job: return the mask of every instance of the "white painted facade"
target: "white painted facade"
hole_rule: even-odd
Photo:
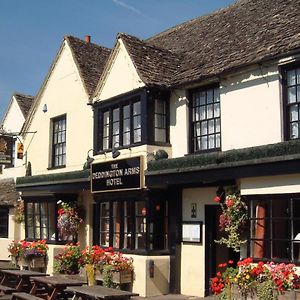
[[[31,162],[32,170],[32,175],[47,174],[51,172],[65,172],[77,170],[81,170],[86,160],[88,150],[92,148],[93,143],[92,139],[93,135],[93,118],[91,108],[87,105],[88,97],[84,89],[82,81],[72,56],[72,53],[66,41],[64,41],[64,45],[51,73],[42,90],[39,96],[36,104],[34,117],[31,121],[26,131],[37,132],[33,134],[26,134],[24,150],[27,152],[27,161]],[[66,167],[57,169],[49,170],[51,166],[51,119],[66,114]],[[47,105],[47,111],[43,112],[44,105]]]
[[[109,62],[104,72],[99,85],[99,89],[96,98],[97,101],[101,100],[105,100],[110,98],[145,86],[145,85],[140,78],[121,39],[118,39],[116,47],[114,49]]]

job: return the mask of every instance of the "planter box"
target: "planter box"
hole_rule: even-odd
[[[19,264],[18,260],[15,256],[11,256],[11,262],[14,266],[18,266]]]
[[[29,267],[30,262],[28,261],[30,260],[25,260],[24,258],[20,258],[18,261],[18,265],[21,267]]]
[[[112,275],[112,281],[115,283],[120,284],[131,283],[132,281],[132,272],[130,271],[122,271],[118,272],[113,272]]]
[[[35,257],[37,258],[32,258],[29,262],[29,267],[32,268],[42,268],[46,266],[46,258],[44,257]]]
[[[118,272],[112,272],[112,282],[117,284],[121,284],[132,283],[132,272],[130,271],[122,271]],[[101,273],[98,269],[95,274],[95,279],[101,281],[103,281],[103,277],[102,272]]]

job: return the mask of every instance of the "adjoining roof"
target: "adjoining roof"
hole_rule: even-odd
[[[6,179],[0,180],[0,192],[1,190],[0,197],[0,205],[3,206],[11,206],[15,205],[19,197],[19,195],[16,191],[16,188],[15,184],[14,179],[10,178],[12,179]]]
[[[175,72],[177,71],[180,64],[180,55],[174,54],[168,50],[162,49],[149,44],[133,36],[128,35],[121,32],[118,36],[123,42],[128,53],[142,81],[147,85],[151,85],[168,86]]]
[[[96,87],[110,53],[111,50],[93,43],[89,43],[78,38],[71,36],[64,36],[70,47],[73,53],[75,61],[79,70],[80,75],[86,88],[86,92],[91,96],[93,93]]]
[[[193,81],[208,76],[213,76],[237,67],[260,62],[271,59],[294,50],[300,50],[300,0],[241,0],[230,6],[208,15],[197,18],[172,28],[148,39],[146,42],[157,47],[169,50],[174,53],[183,55],[184,59],[182,60],[181,67],[173,78],[172,84],[174,85]]]
[[[18,104],[25,119],[27,118],[28,114],[34,99],[34,97],[29,95],[26,95],[18,93],[14,93],[13,97],[14,96]]]

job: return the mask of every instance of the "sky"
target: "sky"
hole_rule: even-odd
[[[144,39],[148,38],[169,28],[189,20],[209,13],[232,4],[236,0],[47,0],[0,0],[0,121],[2,120],[12,95],[16,92],[28,95],[36,95],[57,53],[65,35],[72,35],[82,39],[89,34],[92,42],[111,48],[115,45],[117,33],[122,32]]]

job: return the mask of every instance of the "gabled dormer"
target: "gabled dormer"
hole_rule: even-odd
[[[135,37],[124,34],[118,34],[117,41],[100,80],[94,96],[93,103],[95,110],[94,125],[95,133],[94,148],[98,152],[107,151],[114,148],[125,148],[143,145],[150,145],[169,146],[169,81],[173,74],[176,70],[179,63],[179,59],[169,51],[152,46],[141,40]]]

